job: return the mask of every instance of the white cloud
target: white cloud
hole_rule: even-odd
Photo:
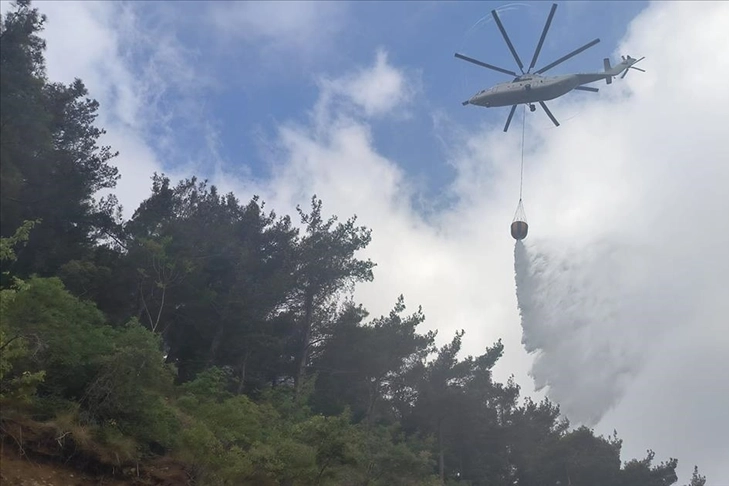
[[[403,109],[420,90],[420,80],[415,73],[408,75],[403,70],[396,68],[388,62],[388,53],[383,49],[379,49],[373,66],[359,69],[356,73],[334,79],[322,79],[321,84],[322,92],[322,101],[329,101],[332,96],[345,98],[363,110],[366,116],[380,116],[390,113],[396,108]],[[320,107],[323,113],[331,110],[331,106]]]
[[[349,7],[345,2],[277,1],[250,1],[248,2],[220,2],[210,4],[205,14],[216,36],[225,45],[237,44],[240,51],[240,41],[255,47],[257,56],[256,70],[264,66],[288,67],[302,63],[306,65],[315,60],[320,59],[333,50],[335,38],[344,31]]]
[[[254,1],[242,3],[221,4],[210,12],[212,17],[218,26],[229,31],[233,35],[249,39],[262,40],[283,44],[293,44],[301,42],[305,38],[321,34],[323,30],[336,29],[337,25],[328,25],[332,17],[341,13],[341,8],[326,4],[305,1],[293,3],[282,1]]]
[[[192,163],[190,159],[176,160],[180,153],[173,144],[176,131],[197,124],[200,109],[195,97],[202,88],[208,87],[213,83],[205,74],[196,72],[191,61],[194,53],[187,52],[174,38],[174,33],[141,25],[142,20],[134,5],[110,2],[59,2],[49,1],[32,5],[48,17],[42,36],[47,42],[46,61],[48,77],[51,81],[69,83],[80,77],[89,91],[89,96],[100,102],[98,125],[108,130],[100,142],[120,151],[120,155],[111,162],[119,168],[122,176],[114,191],[123,206],[125,217],[130,217],[139,203],[149,193],[151,174],[168,169],[162,160],[172,160],[178,164],[172,171],[175,175],[188,172],[184,166]],[[169,105],[170,92],[177,98],[174,105]]]

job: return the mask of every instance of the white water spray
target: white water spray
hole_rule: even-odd
[[[628,245],[603,240],[585,247],[573,248],[564,243],[537,241],[538,245],[516,241],[515,264],[517,298],[522,320],[523,335],[522,342],[527,352],[536,354],[531,372],[537,391],[545,388],[550,399],[558,403],[571,422],[594,426],[608,410],[619,402],[631,380],[641,368],[648,348],[652,347],[672,323],[679,322],[683,310],[679,299],[671,298],[672,293],[665,285],[657,286],[651,284],[659,267],[650,253]]]

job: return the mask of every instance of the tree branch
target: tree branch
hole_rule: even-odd
[[[140,292],[140,297],[141,297],[144,309],[148,317],[150,324],[151,328],[154,324],[151,315],[151,314],[145,300],[144,295],[143,285],[143,281],[140,281],[140,286],[139,284]]]
[[[156,321],[152,329],[152,332],[155,332],[158,325],[160,321],[162,312],[164,306],[166,291],[166,285],[162,283],[162,292],[161,301]]]
[[[9,345],[13,341],[22,337],[22,335],[18,334],[6,342],[1,346],[0,347],[0,351],[2,350]]]

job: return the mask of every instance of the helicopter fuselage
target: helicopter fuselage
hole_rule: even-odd
[[[455,57],[479,66],[512,76],[512,81],[497,84],[476,94],[466,101],[460,103],[465,106],[470,104],[487,108],[512,106],[503,129],[505,133],[508,129],[518,104],[527,104],[532,112],[536,110],[534,103],[538,103],[556,127],[559,123],[547,106],[545,102],[562,96],[575,89],[592,92],[598,92],[597,88],[582,85],[605,79],[606,84],[611,84],[614,76],[622,73],[620,80],[626,75],[629,69],[643,70],[632,65],[645,58],[635,59],[629,56],[622,56],[622,62],[612,68],[609,58],[603,58],[604,71],[600,72],[566,74],[558,76],[544,76],[544,73],[600,42],[598,37],[532,73],[557,8],[556,2],[552,6],[530,64],[525,72],[524,65],[513,46],[496,10],[490,11],[497,26],[522,74],[487,63],[456,52]]]
[[[535,102],[552,100],[561,96],[584,84],[604,79],[608,76],[604,73],[587,73],[583,74],[569,74],[557,76],[544,76],[529,74],[520,76],[509,82],[501,83],[475,94],[467,103],[484,107],[501,107],[519,104],[530,104]]]

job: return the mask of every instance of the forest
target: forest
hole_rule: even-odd
[[[277,214],[254,194],[241,200],[196,177],[173,182],[163,174],[152,174],[149,195],[126,221],[112,192],[120,176],[114,148],[98,145],[105,130],[95,124],[99,107],[80,78],[67,85],[47,79],[45,68],[44,16],[26,0],[18,0],[0,20],[1,171],[0,434],[3,446],[30,458],[41,456],[137,484],[255,485],[667,486],[677,483],[677,458],[658,463],[650,450],[642,458],[621,459],[621,438],[597,436],[587,427],[572,428],[555,403],[522,397],[516,382],[497,383],[490,372],[505,350],[500,340],[485,347],[479,356],[462,356],[463,331],[447,337],[445,345],[436,346],[436,332],[419,332],[425,314],[399,297],[387,315],[372,316],[351,297],[353,286],[373,280],[374,262],[357,257],[370,241],[371,230],[358,224],[355,216],[324,218],[322,201],[315,195],[294,216]],[[706,480],[695,467],[690,486],[703,486]]]

